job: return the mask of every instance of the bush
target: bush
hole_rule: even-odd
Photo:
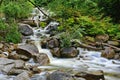
[[[9,42],[17,43],[21,41],[21,35],[18,31],[17,24],[14,23],[10,24],[3,22],[5,21],[0,20],[0,26],[1,24],[0,29],[0,40],[4,41]]]
[[[19,19],[28,17],[32,9],[32,7],[27,1],[23,0],[21,1],[11,1],[7,3],[9,4],[4,5],[3,11],[6,17],[6,18],[10,19],[9,18]]]

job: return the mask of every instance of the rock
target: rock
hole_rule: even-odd
[[[30,71],[32,71],[33,74],[40,73],[41,71],[40,67],[39,69],[38,66],[31,66],[33,67],[29,67]]]
[[[101,57],[104,57],[109,59],[113,59],[115,55],[115,53],[114,49],[113,49],[109,47],[107,48],[103,51],[102,52]]]
[[[114,57],[114,59],[119,60],[120,59],[120,55],[118,54],[117,53]]]
[[[34,61],[35,62],[36,62],[43,66],[44,65],[46,65],[50,63],[49,59],[47,55],[43,53],[41,53],[33,57]]]
[[[17,75],[23,72],[27,71],[28,70],[20,69],[16,69],[15,68],[11,69],[8,73],[8,75]]]
[[[35,46],[31,44],[26,44],[24,45],[19,45],[17,49],[16,50],[16,54],[17,52],[20,56],[21,54],[21,58],[26,58],[30,59],[31,57],[36,55],[39,54],[38,48]]]
[[[15,77],[14,80],[30,80],[29,73],[25,71],[26,72],[23,72]]]
[[[30,79],[33,80],[47,80],[47,78],[50,74],[47,72],[42,72],[38,75],[39,74],[33,75],[34,76]]]
[[[70,48],[62,48],[61,51],[61,57],[70,58],[76,57],[78,54],[79,53],[77,49],[73,47],[68,47]]]
[[[15,68],[23,68],[25,66],[25,62],[21,60],[15,60],[14,62],[15,64]]]
[[[51,73],[48,78],[47,80],[74,80],[74,79],[70,74],[59,71],[54,71],[56,72]]]
[[[81,77],[86,79],[87,80],[105,80],[104,76],[103,71],[90,71],[86,72],[81,72],[74,75],[77,77]]]
[[[91,42],[95,42],[95,38],[89,36],[85,36],[85,41],[86,39],[85,43],[86,41]]]
[[[46,30],[48,30],[50,32],[57,29],[57,28],[59,24],[58,22],[50,22],[45,29]]]
[[[1,42],[0,44],[0,49],[2,49],[3,48],[3,44]]]
[[[19,24],[19,28],[18,28],[21,33],[25,36],[33,35],[33,30],[31,26],[27,24]]]
[[[58,39],[54,38],[50,38],[52,39],[48,40],[48,48],[51,48],[49,49],[59,47],[60,44]]]
[[[61,57],[60,50],[60,48],[54,48],[50,50],[53,56],[57,57]]]
[[[105,41],[109,40],[109,36],[106,34],[102,35],[97,35],[95,38],[97,42],[107,42]]]
[[[9,59],[5,58],[0,58],[0,65],[5,65],[14,63],[14,60]]]
[[[13,67],[14,69],[15,64],[8,64],[7,66],[6,64],[2,70],[2,72],[8,73]]]
[[[108,41],[108,44],[115,46],[119,46],[120,45],[118,41]]]

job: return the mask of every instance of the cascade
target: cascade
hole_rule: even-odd
[[[47,30],[49,27],[50,26],[55,26],[60,24],[56,22],[50,22],[50,24],[49,24],[43,29],[39,28],[37,29],[33,29],[34,31],[34,35],[30,37],[32,38],[30,39],[33,39],[39,51],[39,53],[42,53],[47,54],[48,58],[50,59],[50,63],[51,67],[53,66],[64,67],[76,69],[81,69],[81,67],[87,68],[86,69],[91,71],[94,70],[102,70],[106,73],[111,73],[120,74],[120,61],[114,60],[109,60],[104,58],[100,56],[101,54],[101,52],[91,51],[86,50],[79,48],[78,47],[79,52],[79,56],[82,56],[80,55],[84,56],[85,59],[81,58],[80,59],[80,60],[75,59],[77,58],[68,58],[70,59],[64,58],[65,59],[61,58],[63,59],[58,58],[54,58],[51,53],[49,49],[42,49],[41,47],[41,43],[40,45],[41,38],[36,35],[37,34],[39,33],[43,35],[42,36],[50,37],[49,36],[49,35],[45,33],[49,31]],[[40,67],[38,68],[48,68],[46,67],[38,66]],[[113,61],[116,63],[115,65],[113,62]],[[112,80],[114,78],[110,79]]]

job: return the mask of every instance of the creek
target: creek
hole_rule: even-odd
[[[79,50],[79,54],[78,57],[74,58],[57,58],[53,57],[49,49],[42,49],[41,46],[40,41],[42,40],[41,36],[37,36],[37,34],[41,34],[43,36],[49,37],[49,34],[45,34],[46,31],[47,33],[47,27],[49,26],[46,26],[44,29],[40,28],[33,28],[34,34],[35,35],[30,36],[30,39],[35,41],[34,42],[34,43],[37,47],[39,51],[39,53],[43,53],[48,55],[46,56],[48,56],[50,60],[50,64],[47,66],[39,66],[39,68],[44,69],[50,69],[48,70],[52,69],[50,70],[61,68],[68,68],[76,70],[86,70],[91,71],[100,70],[104,71],[105,75],[105,79],[108,80],[120,80],[119,77],[120,79],[120,61],[116,60],[112,60],[111,58],[111,60],[101,57],[101,52],[93,51],[88,51],[87,49],[79,48],[80,47],[76,48]],[[48,25],[54,25],[59,23],[56,22],[52,22],[49,24]],[[43,16],[42,14],[40,19],[42,19],[41,21],[43,20],[42,18]],[[37,25],[39,24],[37,23],[36,23]],[[81,55],[82,57],[82,58],[80,57]]]

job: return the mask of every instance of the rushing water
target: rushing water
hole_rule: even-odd
[[[41,39],[39,35],[38,37],[37,34],[42,34],[42,36],[50,37],[48,36],[50,35],[44,33],[47,32],[47,28],[51,25],[55,26],[54,25],[59,23],[54,22],[51,22],[50,24],[43,29],[40,28],[36,29],[32,29],[34,30],[34,35],[32,36],[31,37],[32,40],[34,40],[35,44],[37,47],[39,51],[39,53],[43,53],[47,54],[50,60],[50,66],[39,66],[39,68],[50,68],[63,67],[82,70],[82,69],[84,70],[85,69],[90,71],[95,70],[103,70],[107,76],[105,76],[106,80],[119,80],[120,76],[119,77],[120,73],[120,61],[114,60],[109,60],[100,56],[101,54],[101,52],[91,51],[85,50],[81,48],[78,48],[79,52],[79,53],[78,57],[74,58],[68,58],[70,59],[64,58],[65,59],[61,58],[63,59],[54,58],[50,52],[50,50],[48,49],[42,49],[40,43]],[[115,78],[113,75],[116,75]],[[108,75],[112,75],[113,76],[110,76]]]

